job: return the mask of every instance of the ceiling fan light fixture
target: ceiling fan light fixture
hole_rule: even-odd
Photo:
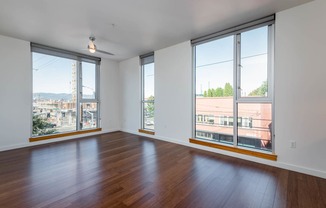
[[[88,45],[88,49],[90,53],[95,53],[96,51],[96,46],[93,41],[96,39],[93,37],[88,38],[90,39],[90,41]]]
[[[95,39],[95,37],[94,36],[90,36],[89,39],[89,44],[87,46],[87,50],[91,53],[95,53],[95,52],[104,54],[112,56],[115,54],[109,52],[98,49],[94,43]]]
[[[96,48],[95,44],[92,46],[88,45],[88,49],[90,53],[95,53],[96,52]]]

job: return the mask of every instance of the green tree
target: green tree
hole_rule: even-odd
[[[211,88],[206,91],[206,90],[204,91],[203,96],[204,97],[223,97],[224,93],[224,92],[223,88],[219,87],[218,87],[215,89]]]
[[[213,93],[212,89],[208,89],[208,97],[213,97]]]
[[[207,96],[207,91],[205,90],[203,94],[203,97],[207,97],[208,95]]]
[[[224,89],[223,96],[225,97],[229,96],[233,96],[233,88],[231,84],[230,83],[226,83]]]
[[[146,111],[149,117],[153,117],[154,115],[154,102],[149,102],[148,104],[147,102]],[[155,99],[155,97],[151,95],[147,100],[150,101],[154,101]]]
[[[250,91],[249,96],[265,96],[268,90],[268,85],[267,81],[265,81],[261,84],[262,85],[251,92]]]
[[[218,87],[218,88],[215,89],[216,98],[217,97],[223,97],[223,88]]]
[[[57,132],[57,130],[52,128],[52,127],[51,123],[48,122],[44,119],[38,115],[33,115],[33,125],[32,134],[35,135],[39,136],[42,135],[52,134]],[[49,129],[50,128],[52,129]]]

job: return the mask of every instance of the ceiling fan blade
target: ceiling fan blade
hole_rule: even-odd
[[[112,54],[112,53],[101,50],[97,49],[96,52],[99,52],[105,54],[114,56],[113,55],[115,54]]]

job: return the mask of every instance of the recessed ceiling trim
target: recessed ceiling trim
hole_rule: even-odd
[[[154,63],[154,52],[151,52],[140,56],[141,62],[142,65],[152,63]]]
[[[222,37],[231,35],[243,32],[249,29],[253,29],[253,28],[257,27],[257,28],[265,25],[269,25],[274,23],[275,21],[275,14],[256,20],[237,26],[233,27],[214,33],[204,36],[197,38],[191,40],[192,45],[196,45],[200,44],[216,39],[222,38]]]
[[[64,58],[75,59],[73,60],[81,59],[84,61],[95,63],[96,62],[100,62],[101,60],[101,58],[96,57],[83,54],[70,51],[53,47],[40,44],[31,42],[33,43],[29,44],[31,45],[31,50],[32,52],[43,53],[49,55],[58,56]]]

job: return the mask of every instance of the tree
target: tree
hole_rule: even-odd
[[[146,108],[146,112],[149,117],[153,117],[154,115],[154,102],[148,102]],[[155,97],[151,95],[147,100],[150,101],[154,101],[155,99]]]
[[[250,91],[249,96],[265,96],[268,91],[268,85],[267,81],[265,81],[261,84],[262,85],[251,92]]]
[[[215,93],[216,97],[223,97],[223,88],[218,87],[217,89],[216,87]]]
[[[33,115],[33,125],[32,134],[35,135],[39,136],[42,135],[52,134],[57,132],[57,130],[52,128],[53,125],[52,124],[48,122],[43,118],[38,115]],[[52,129],[49,129],[50,128]]]
[[[220,87],[218,87],[215,89],[211,88],[206,91],[206,90],[204,91],[203,96],[204,97],[223,97],[224,95],[224,89]],[[233,90],[231,85],[231,87],[231,93]]]
[[[204,97],[209,97],[207,95],[207,91],[205,89],[203,96]]]
[[[233,96],[233,88],[230,83],[225,83],[225,85],[223,95],[225,97],[229,96]]]
[[[213,90],[212,89],[208,89],[208,97],[213,97]]]

